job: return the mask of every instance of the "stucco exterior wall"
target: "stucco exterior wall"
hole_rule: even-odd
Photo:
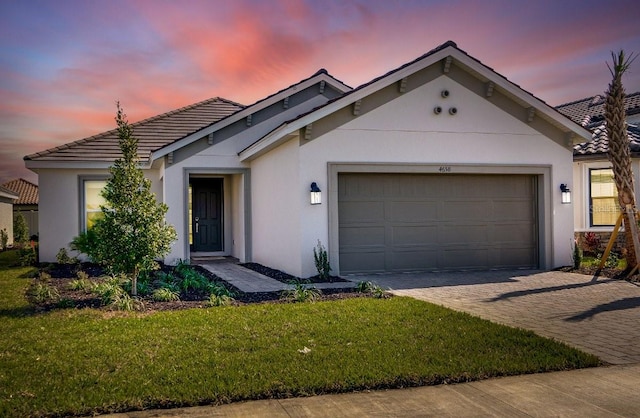
[[[327,190],[329,182],[328,163],[374,163],[415,164],[451,166],[454,173],[456,164],[483,166],[490,172],[492,166],[534,165],[550,167],[548,178],[544,179],[545,191],[543,197],[546,207],[542,215],[548,231],[545,246],[551,251],[544,267],[549,268],[568,264],[570,260],[570,240],[573,235],[573,207],[560,204],[559,184],[572,181],[572,152],[540,134],[525,123],[514,118],[447,77],[441,77],[345,124],[338,128],[301,146],[299,153],[299,190],[314,181],[318,182],[325,200],[321,206],[300,205],[299,222],[304,228],[300,235],[299,247],[303,249],[300,268],[289,272],[306,277],[316,273],[311,252],[319,238],[324,244],[328,242],[330,199],[336,199],[336,190]],[[444,108],[443,114],[435,115],[432,110],[437,104]],[[450,98],[440,98],[440,92],[445,88],[450,91]],[[454,116],[448,114],[447,109],[455,106],[459,112]],[[338,248],[329,248],[330,254],[337,255]]]
[[[301,248],[301,231],[312,227],[307,224],[302,213],[309,199],[308,184],[299,177],[300,168],[299,155],[300,149],[296,140],[291,140],[254,161],[251,165],[253,261],[297,275],[301,274],[301,255],[307,248]]]
[[[0,230],[5,229],[8,235],[8,239],[7,244],[10,245],[13,243],[13,207],[12,203],[6,202],[0,197]]]
[[[105,178],[109,175],[107,170],[84,170],[38,169],[39,200],[39,254],[41,262],[55,262],[57,253],[60,248],[68,248],[72,239],[79,234],[81,227],[81,217],[80,208],[82,195],[81,178]],[[152,180],[152,192],[156,194],[156,199],[162,202],[162,183],[159,178],[157,170],[145,170],[145,176]]]

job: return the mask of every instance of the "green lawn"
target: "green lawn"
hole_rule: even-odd
[[[63,310],[41,314],[32,312],[23,296],[29,281],[30,268],[6,268],[8,253],[1,253],[0,261],[0,416],[55,416],[222,402],[271,397],[301,396],[321,393],[463,381],[494,376],[567,369],[598,365],[598,359],[526,331],[512,329],[410,298],[395,297],[390,299],[359,298],[332,302],[257,305],[188,310],[150,314],[130,313],[110,313],[93,310]]]

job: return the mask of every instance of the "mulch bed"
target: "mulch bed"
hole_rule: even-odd
[[[286,284],[293,282],[300,281],[307,283],[347,282],[349,281],[338,276],[330,276],[328,280],[321,279],[318,275],[305,279],[301,279],[295,276],[261,265],[261,264],[249,262],[240,264],[242,266],[262,274],[266,276]]]
[[[102,305],[100,299],[90,291],[76,290],[70,290],[70,283],[77,278],[78,271],[84,271],[92,281],[106,275],[104,269],[97,265],[89,263],[82,263],[78,265],[52,263],[41,266],[40,271],[49,274],[51,278],[48,282],[58,293],[62,302],[37,305],[36,311],[46,311],[63,308],[89,308],[109,310],[110,308]],[[193,268],[213,282],[221,283],[235,294],[233,305],[241,305],[261,303],[292,303],[282,299],[282,292],[274,292],[246,293],[225,281],[198,265],[192,265]],[[202,292],[191,291],[181,293],[179,301],[161,302],[155,301],[149,297],[141,298],[143,305],[142,311],[146,312],[176,310],[208,307],[207,301],[209,295]],[[256,263],[245,263],[244,266],[281,282],[288,283],[299,278],[277,270],[266,267]],[[357,292],[351,288],[345,289],[322,289],[322,294],[319,300],[323,301],[344,299],[358,297],[369,297],[369,295]],[[168,273],[173,271],[173,267],[162,265],[161,270]],[[338,277],[332,277],[332,282],[343,282],[348,281]],[[319,278],[315,277],[308,281],[314,283],[320,283]]]

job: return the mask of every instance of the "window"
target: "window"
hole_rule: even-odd
[[[602,169],[589,169],[589,179],[590,189],[589,193],[590,203],[590,226],[612,226],[616,223],[619,213],[617,191],[614,180],[613,171],[610,167]]]
[[[95,221],[103,216],[100,207],[106,203],[105,199],[102,197],[101,192],[106,185],[107,181],[105,180],[83,180],[83,211],[84,219],[83,226],[85,230],[89,229],[94,225]]]

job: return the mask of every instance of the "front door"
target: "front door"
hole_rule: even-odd
[[[192,193],[192,223],[193,245],[192,251],[197,252],[208,252],[223,251],[223,215],[222,211],[223,183],[222,179],[211,178],[211,179],[191,179]]]

